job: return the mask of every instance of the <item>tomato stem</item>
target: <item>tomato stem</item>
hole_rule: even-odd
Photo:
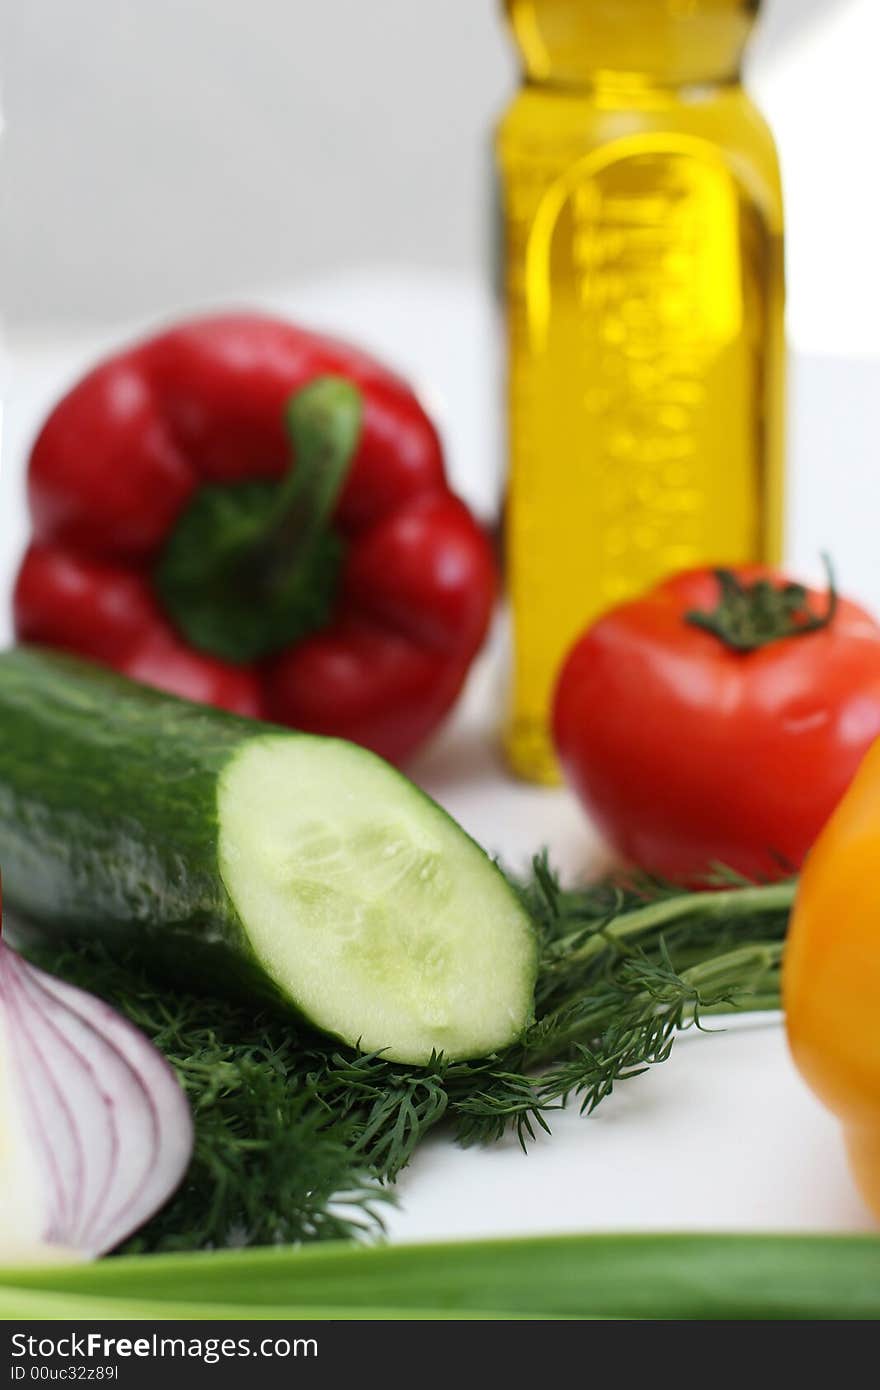
[[[790,582],[778,584],[764,577],[748,584],[730,569],[720,568],[714,572],[719,586],[719,602],[714,610],[693,609],[685,613],[683,621],[712,634],[733,651],[747,654],[785,638],[804,636],[829,627],[836,615],[838,598],[831,561],[826,554],[822,557],[827,579],[826,607],[823,613],[816,613],[811,606],[807,589],[801,584]]]

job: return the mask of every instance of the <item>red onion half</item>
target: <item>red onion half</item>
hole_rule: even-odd
[[[33,967],[0,939],[0,1263],[23,1259],[90,1258],[112,1249],[147,1220],[167,1199],[183,1177],[193,1148],[193,1128],[187,1101],[170,1066],[148,1039],[104,1002]]]

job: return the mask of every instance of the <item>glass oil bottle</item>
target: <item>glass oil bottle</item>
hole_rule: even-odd
[[[508,348],[509,460],[506,543],[513,635],[512,691],[505,740],[511,768],[531,780],[554,781],[556,773],[548,727],[555,676],[573,638],[597,615],[674,570],[696,565],[778,560],[781,544],[783,489],[783,212],[776,153],[771,133],[740,84],[740,63],[759,0],[505,0],[524,71],[523,85],[500,123],[496,141],[502,179]]]

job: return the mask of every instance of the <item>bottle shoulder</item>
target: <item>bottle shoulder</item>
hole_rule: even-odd
[[[740,84],[727,84],[707,89],[673,90],[655,89],[641,93],[638,102],[625,103],[602,93],[525,85],[514,97],[496,124],[496,147],[502,171],[516,172],[526,164],[559,172],[601,151],[613,160],[616,145],[621,159],[648,149],[662,157],[664,149],[680,158],[684,153],[699,161],[723,157],[734,173],[758,187],[771,215],[781,214],[782,196],[777,150],[770,127],[745,89]]]

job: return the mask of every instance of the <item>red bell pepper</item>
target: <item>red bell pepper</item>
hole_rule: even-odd
[[[305,730],[347,737],[400,762],[429,734],[454,701],[487,630],[497,583],[488,538],[447,485],[438,435],[409,387],[367,356],[349,347],[268,317],[239,315],[186,322],[115,356],[92,371],[53,409],[34,446],[29,465],[29,496],[34,535],[20,571],[13,601],[19,639],[65,647],[175,694]]]

